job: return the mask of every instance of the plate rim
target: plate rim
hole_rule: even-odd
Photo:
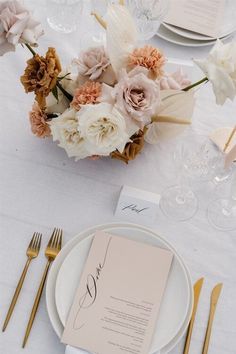
[[[156,234],[154,230],[145,226],[127,222],[112,222],[100,224],[92,227],[89,227],[83,230],[70,239],[65,245],[56,259],[53,263],[49,273],[46,285],[46,302],[47,312],[53,329],[58,337],[60,338],[61,332],[60,334],[62,325],[60,320],[58,314],[56,320],[53,313],[56,307],[54,296],[55,295],[51,296],[51,289],[53,289],[53,285],[55,274],[57,278],[58,270],[63,262],[64,257],[64,253],[67,254],[67,249],[76,245],[79,239],[85,234],[91,233],[96,230],[103,230],[107,228],[113,228],[122,226],[124,227],[128,226],[135,227],[139,229],[144,230],[151,233]],[[190,321],[192,313],[193,307],[193,285],[191,276],[188,268],[184,263],[184,268],[186,272],[189,283],[190,297],[190,304],[187,315],[182,327],[179,332],[167,346],[162,349],[160,353],[163,354],[167,353],[175,347],[181,339],[186,331]],[[168,241],[164,241],[169,245]],[[49,308],[52,304],[52,309]],[[53,296],[53,300],[51,299]]]
[[[231,35],[235,32],[236,28],[236,26],[232,29],[233,30],[217,37],[203,36],[205,35],[196,33],[196,35],[200,35],[203,37],[201,38],[195,38],[191,37],[191,32],[194,33],[193,31],[170,24],[164,21],[163,20],[162,25],[170,31],[180,36],[188,39],[201,41],[203,42],[215,40],[216,41],[219,37],[219,39],[223,39]],[[182,30],[186,32],[186,35],[185,33],[181,34],[179,31],[179,30],[181,31]],[[188,32],[190,32],[189,34],[188,36]]]
[[[173,39],[169,38],[167,32],[167,35],[163,35],[160,31],[161,26],[163,26],[164,30],[168,31],[176,36],[181,37],[179,38],[187,40],[185,39],[191,40],[190,38],[186,38],[179,35],[169,30],[161,24],[157,32],[156,33],[157,36],[171,43],[182,46],[187,47],[201,47],[214,45],[216,41],[216,39],[211,40],[207,41],[200,41],[196,43],[196,40],[192,40],[193,43],[186,43]],[[230,35],[225,37],[223,38],[226,39],[230,37]]]

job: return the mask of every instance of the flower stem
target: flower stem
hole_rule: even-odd
[[[73,98],[72,95],[67,92],[57,80],[57,84],[56,85],[59,89],[65,96],[70,102],[74,99]]]
[[[29,50],[32,54],[34,57],[36,54],[36,53],[32,47],[27,43],[25,43],[25,45]]]
[[[64,94],[67,99],[71,102],[73,99],[72,95],[69,94],[62,86],[58,80],[57,81],[56,86],[58,87],[60,91]],[[25,45],[29,50],[32,54],[34,57],[36,54],[36,53],[32,47],[27,43],[25,43]]]
[[[184,91],[188,91],[193,88],[209,80],[207,79],[209,78],[205,77],[204,78],[188,86],[181,90]]]

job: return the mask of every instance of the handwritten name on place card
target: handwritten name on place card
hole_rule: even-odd
[[[129,220],[136,221],[140,221],[141,219],[154,220],[156,219],[157,213],[160,197],[160,195],[139,189],[127,186],[123,186],[120,195],[117,205],[115,213],[116,216],[124,218]]]

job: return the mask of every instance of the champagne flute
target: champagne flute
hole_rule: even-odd
[[[185,221],[190,219],[194,216],[198,209],[198,198],[192,190],[189,185],[189,181],[188,174],[186,174],[185,169],[184,161],[186,160],[186,149],[189,143],[189,141],[185,139],[185,140],[176,145],[174,154],[173,155],[173,162],[177,171],[178,179],[178,184],[168,187],[161,195],[160,204],[160,208],[165,215],[174,221]]]

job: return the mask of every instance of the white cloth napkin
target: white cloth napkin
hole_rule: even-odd
[[[65,354],[89,354],[88,352],[82,349],[77,348],[69,346],[68,344],[66,347],[66,349]]]

